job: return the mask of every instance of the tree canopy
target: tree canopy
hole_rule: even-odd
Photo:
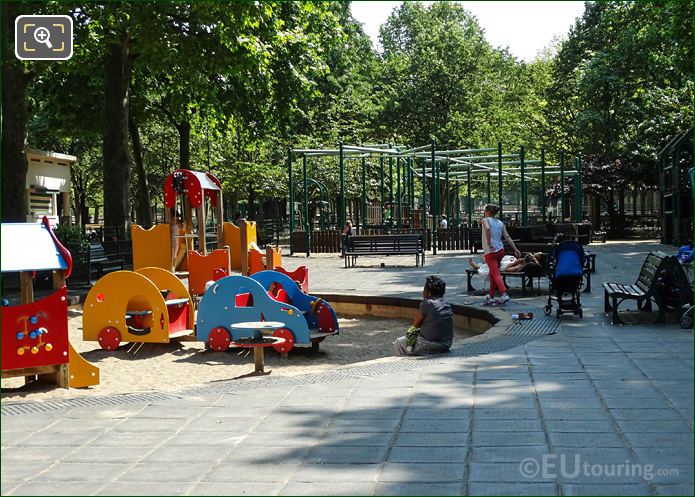
[[[245,200],[252,210],[257,200],[287,196],[287,146],[335,147],[335,143],[388,143],[418,146],[435,139],[439,148],[504,145],[510,152],[525,144],[533,152],[544,146],[549,161],[557,160],[557,152],[590,157],[591,164],[604,164],[626,184],[655,185],[658,150],[693,121],[693,3],[674,0],[662,2],[587,2],[584,13],[566,34],[529,62],[516,59],[508,50],[491,45],[477,19],[460,4],[404,2],[393,11],[380,31],[381,47],[377,49],[350,13],[350,2],[60,2],[3,4],[3,185],[3,219],[23,219],[26,201],[16,206],[7,194],[22,184],[26,169],[18,166],[24,145],[73,154],[79,158],[73,169],[73,211],[78,220],[86,223],[86,208],[103,205],[107,224],[123,227],[135,212],[139,222],[149,223],[150,206],[160,202],[163,177],[178,167],[209,170],[221,178],[229,203]],[[74,18],[75,48],[73,58],[62,63],[18,62],[11,55],[13,18],[37,11],[69,14]],[[337,167],[315,159],[310,173],[333,193],[338,189]],[[348,194],[357,191],[358,163],[348,163]],[[371,176],[370,190],[379,190],[378,177]],[[604,181],[587,178],[599,191]]]

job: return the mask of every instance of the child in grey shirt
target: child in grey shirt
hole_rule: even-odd
[[[448,352],[452,344],[453,338],[453,313],[450,305],[444,298],[446,284],[441,278],[432,275],[427,277],[423,293],[423,299],[419,307],[419,313],[415,318],[413,324],[406,332],[406,336],[398,338],[393,344],[397,355],[422,355]]]

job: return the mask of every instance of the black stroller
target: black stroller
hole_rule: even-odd
[[[556,241],[549,254],[548,265],[549,289],[548,302],[544,309],[545,315],[550,315],[552,311],[552,304],[553,296],[558,302],[558,307],[555,314],[558,318],[564,313],[572,313],[583,318],[583,312],[580,299],[580,292],[583,286],[583,272],[586,259],[583,246],[579,242],[572,240]]]

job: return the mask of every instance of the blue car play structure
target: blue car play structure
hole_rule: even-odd
[[[232,341],[253,336],[254,330],[231,329],[231,325],[236,323],[258,321],[278,321],[284,323],[285,327],[273,332],[273,336],[284,338],[285,342],[274,346],[278,352],[286,354],[295,346],[312,346],[315,350],[326,336],[337,334],[339,330],[337,317],[328,303],[317,297],[304,294],[292,279],[282,273],[275,271],[261,271],[250,278],[236,275],[225,277],[217,281],[207,290],[200,303],[196,323],[196,335],[198,340],[203,341],[212,349],[219,351],[226,350]]]

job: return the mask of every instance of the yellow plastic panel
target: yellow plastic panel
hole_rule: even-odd
[[[170,224],[159,224],[147,230],[137,225],[131,226],[132,249],[133,255],[133,266],[134,270],[145,267],[157,267],[171,271],[171,262],[172,252],[170,228]]]
[[[70,388],[83,388],[100,384],[100,372],[99,368],[95,366],[82,357],[74,348],[71,343],[69,346],[69,361],[68,372],[69,378],[68,382]]]

